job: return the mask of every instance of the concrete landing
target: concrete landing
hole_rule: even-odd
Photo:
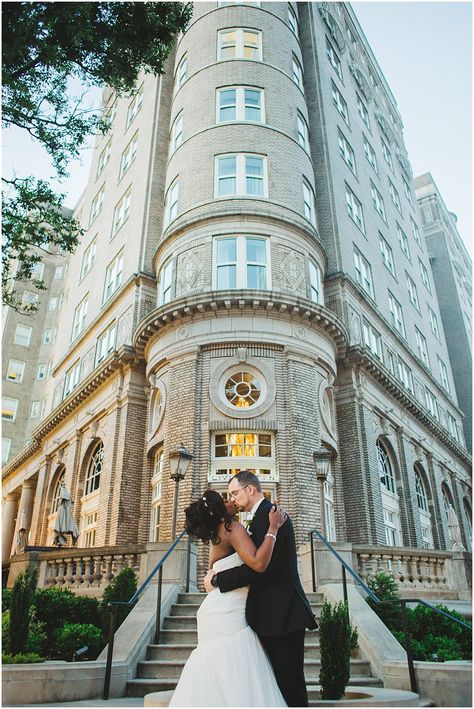
[[[78,701],[55,703],[33,704],[22,704],[20,709],[28,709],[32,707],[100,707],[113,709],[115,707],[144,707],[144,702],[142,697],[120,697],[118,698],[110,698],[109,700],[97,699],[82,700]],[[3,704],[2,707],[15,707],[18,709],[18,705],[13,705]]]

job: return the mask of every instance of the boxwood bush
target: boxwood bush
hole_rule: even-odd
[[[80,659],[95,660],[105,645],[101,629],[96,626],[91,624],[71,623],[65,623],[55,631],[54,636],[53,655],[55,659],[67,660],[71,661],[76,650],[88,645],[88,651]]]

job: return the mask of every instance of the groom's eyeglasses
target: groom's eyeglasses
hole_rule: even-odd
[[[229,492],[229,497],[232,498],[236,498],[239,491],[244,489],[249,486],[247,485],[236,489],[232,492]]]

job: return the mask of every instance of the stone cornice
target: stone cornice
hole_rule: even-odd
[[[338,358],[344,355],[348,341],[348,333],[342,321],[331,311],[307,299],[272,292],[271,291],[245,290],[210,291],[173,301],[161,306],[150,313],[139,323],[135,331],[133,340],[138,358],[145,357],[145,348],[150,339],[162,329],[174,322],[179,322],[188,317],[212,315],[219,311],[230,313],[244,310],[272,314],[277,317],[284,315],[295,321],[308,325],[313,325],[330,337],[336,347]]]

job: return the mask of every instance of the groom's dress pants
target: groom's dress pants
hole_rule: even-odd
[[[268,655],[274,671],[278,685],[286,702],[289,707],[308,707],[308,701],[304,671],[304,644],[305,630],[300,630],[285,636],[275,637],[260,637],[261,642]]]

